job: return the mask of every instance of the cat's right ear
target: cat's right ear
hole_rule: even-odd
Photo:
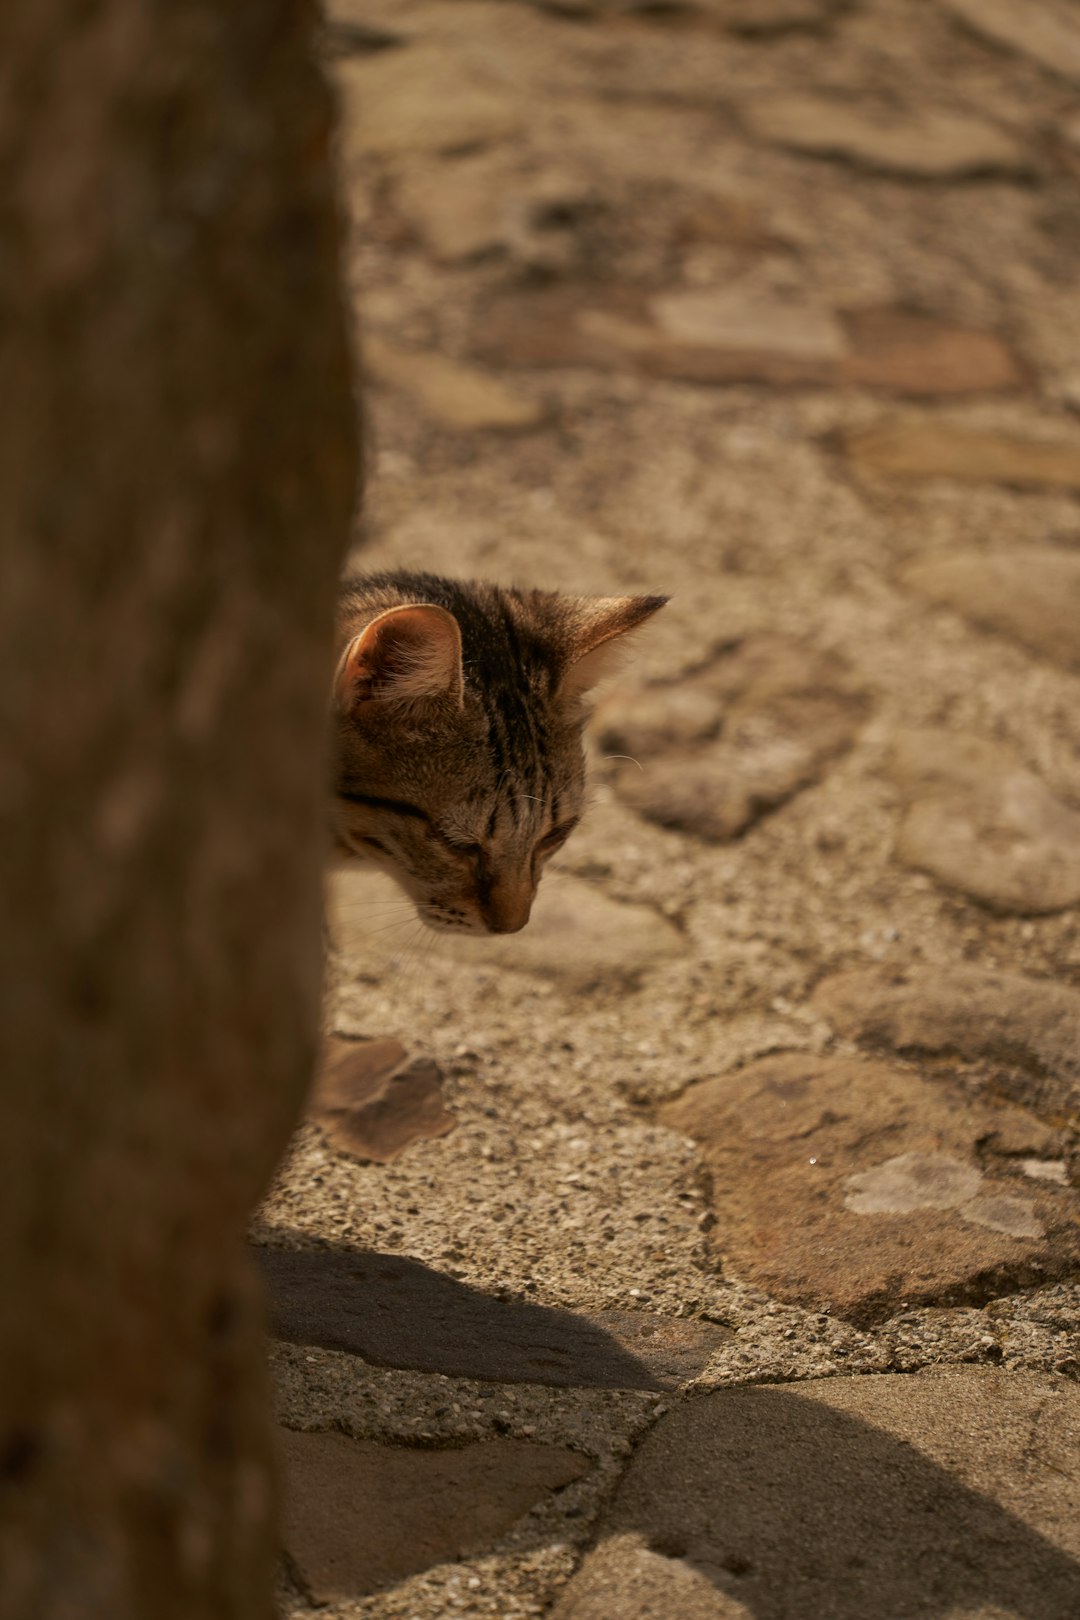
[[[367,702],[410,703],[433,699],[448,699],[460,706],[463,701],[463,679],[460,631],[456,619],[446,610],[431,603],[394,607],[377,616],[349,643],[341,657],[335,679],[335,696],[340,711],[351,712]]]
[[[636,596],[632,597],[587,598],[577,601],[578,620],[575,626],[566,670],[559,691],[563,698],[578,699],[613,669],[617,663],[623,637],[643,623],[667,603],[668,598],[660,596]]]

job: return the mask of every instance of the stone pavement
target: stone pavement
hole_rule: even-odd
[[[477,573],[587,591],[652,590],[673,596],[596,713],[591,812],[546,879],[533,923],[520,938],[466,942],[424,935],[396,896],[357,876],[336,881],[328,1062],[310,1117],[252,1233],[271,1288],[286,1490],[284,1612],[391,1620],[550,1614],[558,1620],[947,1620],[1074,1620],[1080,1613],[1080,244],[1080,11],[1056,0],[333,0],[322,46],[342,91],[344,168],[354,223],[350,268],[365,331],[374,465],[361,561]]]

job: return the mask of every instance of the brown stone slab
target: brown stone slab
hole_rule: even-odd
[[[673,1388],[700,1373],[713,1349],[731,1337],[728,1329],[709,1323],[618,1310],[584,1314],[520,1302],[495,1300],[408,1257],[380,1254],[258,1249],[254,1253],[268,1285],[273,1333],[280,1338],[354,1353],[375,1364],[502,1382],[527,1382],[547,1385],[660,1390]]]
[[[959,552],[918,561],[904,570],[903,581],[908,587],[938,603],[954,609],[975,624],[1006,635],[1038,655],[1069,669],[1080,670],[1080,551],[1039,544],[1008,550]]]
[[[784,91],[758,95],[743,104],[742,115],[749,133],[759,139],[821,157],[841,159],[861,167],[927,180],[1022,172],[1029,166],[1020,144],[995,125],[971,115],[930,109],[905,111],[883,102],[855,102],[836,96]]]
[[[819,777],[827,762],[849,746],[866,712],[863,699],[847,685],[847,669],[839,659],[783,637],[758,636],[722,650],[710,664],[681,681],[617,689],[599,706],[595,722],[602,747],[613,755],[632,756],[616,770],[615,789],[622,800],[650,820],[715,841],[730,839]]]
[[[1019,487],[1044,487],[1080,490],[1080,444],[1074,440],[1040,440],[1012,433],[967,427],[927,417],[900,417],[845,432],[842,444],[858,469],[878,475],[914,479],[949,478],[964,482],[987,482]]]
[[[860,386],[901,395],[944,397],[979,392],[999,392],[1020,389],[1027,380],[1025,371],[1002,340],[994,334],[944,323],[924,314],[886,307],[851,310],[844,317],[852,352],[842,360],[840,369],[843,380]]]
[[[489,1547],[544,1495],[582,1477],[590,1465],[582,1454],[560,1447],[503,1438],[452,1449],[405,1448],[352,1439],[338,1432],[277,1431],[283,1481],[283,1540],[312,1598],[319,1603],[361,1597],[441,1562],[459,1559]]]
[[[482,153],[464,156],[431,169],[426,166],[406,171],[395,183],[394,204],[436,259],[448,263],[463,261],[507,247],[512,229],[505,195],[517,178],[499,154]]]
[[[312,1100],[319,1108],[328,1110],[359,1107],[380,1094],[384,1081],[406,1063],[407,1051],[397,1040],[385,1037],[352,1039],[335,1035],[325,1043]]]
[[[751,37],[770,36],[799,31],[817,31],[826,27],[836,15],[849,7],[850,0],[528,0],[535,8],[563,17],[595,20],[614,17],[641,17],[653,23],[659,15],[673,19],[705,18],[734,33]]]
[[[1060,911],[1080,901],[1080,815],[1068,809],[1031,773],[1019,772],[967,796],[947,795],[917,801],[905,816],[897,841],[897,854],[909,864],[930,873],[997,912],[1036,916]]]
[[[1080,1201],[1072,1191],[997,1162],[987,1171],[980,1167],[979,1146],[997,1127],[997,1110],[886,1063],[786,1053],[752,1063],[740,1071],[699,1084],[658,1111],[662,1122],[697,1139],[712,1177],[712,1206],[718,1219],[713,1238],[727,1269],[790,1301],[872,1323],[907,1304],[973,1302],[1035,1281],[1066,1276],[1080,1263]],[[1041,1139],[1041,1123],[1030,1119],[1033,1142]]]
[[[787,1386],[739,1388],[685,1403],[657,1424],[635,1452],[591,1552],[554,1609],[553,1620],[807,1620],[1041,1620],[1073,1620],[1080,1611],[1080,1388],[1061,1377],[962,1367],[911,1376],[836,1378]]]
[[[974,32],[997,45],[1026,56],[1054,74],[1080,85],[1080,17],[1072,0],[942,0],[947,9]]]
[[[901,727],[892,736],[887,763],[888,774],[901,788],[913,793],[957,789],[977,789],[992,778],[1012,774],[1021,768],[1015,752],[1007,746],[968,732],[938,727]]]
[[[865,711],[858,700],[841,694],[808,694],[774,700],[752,715],[744,715],[727,726],[721,740],[704,747],[665,754],[641,770],[629,762],[616,773],[616,790],[621,800],[651,821],[714,841],[730,840],[819,778],[826,763],[849,746]]]
[[[942,397],[1012,390],[1025,385],[1027,373],[998,336],[891,307],[836,312],[808,299],[795,301],[727,289],[720,291],[681,290],[648,296],[634,287],[563,286],[505,298],[486,308],[476,336],[477,354],[495,365],[534,368],[566,366],[643,372],[654,376],[718,386],[746,383],[784,387],[853,385],[911,397]]]
[[[335,74],[342,117],[341,143],[343,164],[348,172],[369,157],[393,159],[408,155],[464,151],[507,140],[520,130],[525,114],[520,100],[440,46],[416,45],[340,63]]]
[[[323,1061],[308,1108],[308,1115],[323,1127],[334,1147],[360,1158],[380,1163],[393,1162],[412,1142],[444,1136],[456,1127],[456,1118],[444,1105],[441,1071],[431,1058],[419,1057],[407,1062],[405,1049],[392,1039],[352,1040],[333,1038],[325,1045]]]
[[[730,349],[666,342],[642,349],[636,357],[639,369],[654,377],[713,386],[759,384],[780,387],[812,387],[833,385],[838,379],[837,367],[832,361],[778,353],[767,349],[737,348]]]
[[[365,343],[365,368],[371,379],[405,394],[432,421],[447,429],[461,431],[518,431],[536,426],[546,414],[541,404],[513,390],[495,376],[433,351],[407,350],[370,336]]]
[[[394,208],[435,259],[443,263],[462,263],[495,254],[505,255],[533,268],[561,266],[564,258],[573,256],[580,231],[600,204],[589,185],[558,165],[535,170],[522,162],[519,150],[464,154],[435,166],[411,166],[397,177],[393,192]]]
[[[776,35],[789,32],[823,30],[840,14],[849,8],[851,0],[699,0],[699,9],[717,20],[732,32],[752,37]]]
[[[598,323],[582,318],[596,297],[572,288],[559,287],[537,291],[528,297],[514,296],[496,300],[487,306],[475,335],[474,348],[480,358],[495,365],[532,368],[557,367],[617,368],[628,364],[635,349],[653,343],[655,335],[649,327],[646,300],[635,290],[612,288],[603,299],[604,320]]]
[[[933,966],[859,971],[832,976],[816,987],[813,1005],[842,1034],[901,1052],[954,1053],[969,1060],[987,1059],[995,1064],[1000,1081],[1014,1098],[1041,1113],[1072,1116],[1080,1103],[1080,991],[1048,980],[976,968]]]
[[[1035,774],[1023,768],[1008,749],[972,735],[936,728],[902,730],[895,735],[887,769],[911,801],[897,835],[897,856],[997,912],[1034,915],[1059,911],[1080,901],[1080,813],[1063,804]]]
[[[641,371],[670,379],[720,385],[745,382],[782,385],[827,383],[835,379],[835,357],[807,348],[806,336],[792,324],[786,346],[783,332],[766,341],[754,337],[754,321],[748,316],[746,334],[727,343],[673,335],[659,324],[649,299],[639,289],[613,286],[598,294],[595,287],[559,287],[543,292],[503,299],[485,309],[474,345],[478,356],[496,365],[522,367],[583,367],[592,369]],[[766,324],[760,316],[755,325],[764,331]]]
[[[682,289],[656,294],[649,301],[649,313],[664,338],[698,348],[730,353],[749,352],[808,362],[840,361],[847,348],[844,330],[834,313],[822,303],[807,296],[784,297],[735,287],[712,289]]]

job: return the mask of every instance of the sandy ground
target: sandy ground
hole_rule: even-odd
[[[576,1313],[635,1312],[729,1330],[672,1390],[555,1387],[421,1371],[407,1349],[388,1367],[314,1344],[279,1344],[273,1352],[287,1427],[429,1449],[503,1437],[579,1451],[590,1467],[459,1558],[416,1555],[410,1572],[372,1593],[362,1572],[321,1610],[343,1616],[529,1615],[826,1614],[764,1595],[747,1609],[719,1580],[650,1609],[645,1579],[600,1601],[576,1569],[605,1555],[605,1507],[644,1435],[708,1392],[764,1384],[988,1365],[1075,1391],[1080,1303],[1069,1205],[1029,1265],[1018,1236],[990,1279],[950,1235],[950,1210],[925,1208],[913,1243],[936,1221],[948,1284],[893,1277],[884,1307],[838,1311],[797,1271],[774,1287],[752,1231],[736,1243],[729,1211],[758,1208],[772,1161],[749,1157],[718,1199],[724,1144],[679,1128],[665,1106],[702,1083],[738,1077],[775,1054],[868,1062],[859,1031],[828,1016],[814,990],[840,972],[1006,973],[1080,990],[1080,921],[1067,855],[1080,802],[1080,627],[1047,647],[961,581],[950,600],[912,585],[912,565],[1023,554],[1036,587],[1050,552],[1080,570],[1080,271],[1080,25],[1066,16],[1056,63],[971,28],[964,5],[772,3],[753,6],[529,5],[512,0],[337,2],[328,35],[344,108],[343,166],[353,220],[350,278],[371,352],[369,494],[357,565],[418,567],[586,592],[666,592],[672,603],[640,637],[612,705],[651,682],[670,694],[732,644],[800,650],[855,706],[845,741],[727,838],[649,818],[596,727],[589,816],[548,874],[535,921],[520,939],[450,945],[413,927],[406,905],[361,878],[336,879],[329,1027],[344,1035],[390,1035],[437,1060],[457,1129],[379,1166],[337,1153],[315,1123],[305,1125],[255,1232],[262,1245],[405,1255],[493,1303],[526,1302]],[[902,844],[913,791],[895,765],[896,738],[927,727],[980,740],[1038,779],[1064,817],[1041,908],[980,894],[969,849],[944,871]],[[964,1106],[1005,1094],[1027,1120],[1028,1156],[1073,1178],[1075,1116],[1002,1060],[929,1036],[885,1060]],[[944,446],[973,431],[990,443],[975,475],[938,476],[932,457],[898,478],[857,454],[857,430],[914,417]],[[852,311],[916,312],[935,326],[914,380],[852,370]],[[987,389],[935,356],[956,330],[991,338],[1009,376]],[[978,848],[1041,853],[1040,833],[988,824],[959,789],[958,814]],[[550,311],[549,339],[579,343],[578,363],[529,365],[516,338],[534,310]],[[714,733],[640,758],[651,782],[694,769],[719,744]],[[1000,443],[1060,446],[1068,480],[1008,470]],[[286,1603],[304,1614],[318,1583],[302,1525],[291,1541]],[[968,120],[975,154],[946,165],[939,117]],[[806,97],[857,112],[864,125],[822,137]],[[680,380],[688,348],[705,348],[735,380]],[[771,711],[740,742],[753,766],[780,724]],[[1058,1076],[1075,1083],[1080,1019],[1071,1011]],[[344,1502],[338,1535],[363,1541],[363,1513]],[[778,1231],[805,1219],[776,1181]],[[1058,1546],[1073,1533],[1012,1504]],[[428,1512],[422,1481],[407,1514]],[[1024,24],[1038,43],[1044,5]]]

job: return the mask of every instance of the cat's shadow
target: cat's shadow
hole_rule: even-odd
[[[639,1612],[641,1571],[611,1538],[630,1535],[653,1554],[648,1569],[668,1594],[655,1612],[674,1615],[682,1583],[690,1577],[715,1589],[716,1617],[737,1613],[767,1620],[953,1620],[962,1615],[997,1620],[1079,1620],[1080,1565],[1017,1516],[934,1462],[916,1446],[827,1400],[808,1398],[815,1387],[827,1397],[833,1380],[815,1386],[752,1386],[688,1396],[663,1417],[635,1454],[601,1523],[595,1558],[585,1565],[571,1612],[611,1620]],[[495,1381],[659,1391],[689,1375],[685,1348],[635,1355],[622,1337],[605,1331],[601,1317],[493,1297],[407,1257],[323,1246],[299,1251],[259,1249],[255,1253],[269,1284],[276,1336],[356,1353],[371,1363]],[[1010,1475],[1022,1473],[1027,1497],[1068,1524],[1067,1489],[1043,1490],[1053,1464],[1019,1460],[1019,1442]],[[950,1400],[948,1381],[925,1374],[925,1400]],[[1007,1375],[972,1368],[966,1378],[995,1380],[999,1397]]]

